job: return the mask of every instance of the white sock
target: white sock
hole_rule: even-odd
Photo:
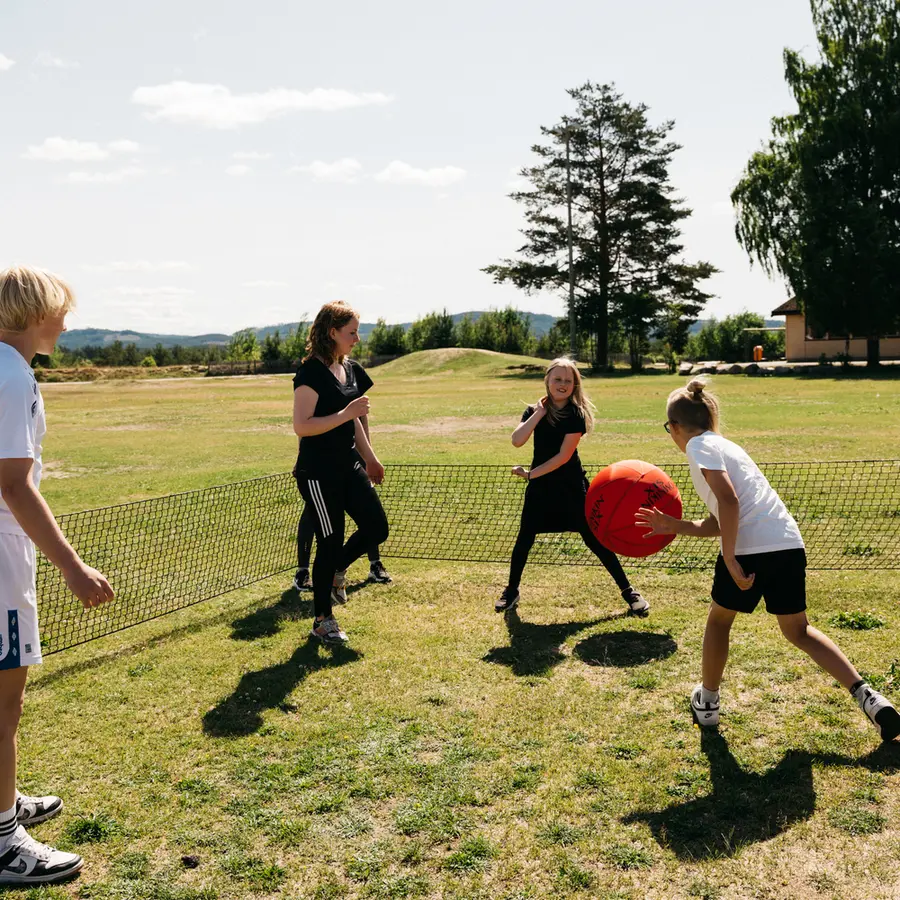
[[[5,846],[16,832],[17,826],[17,812],[15,803],[12,808],[4,812],[0,813],[0,846]]]
[[[701,703],[706,704],[714,704],[718,702],[719,698],[719,691],[710,691],[701,684]]]

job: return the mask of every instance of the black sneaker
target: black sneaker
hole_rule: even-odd
[[[311,591],[313,587],[308,568],[302,568],[297,570],[294,578],[293,585],[294,589],[299,592],[306,591]]]
[[[635,589],[630,587],[622,592],[623,599],[626,601],[629,607],[629,613],[637,616],[644,617],[648,615],[650,610],[650,603]]]
[[[62,852],[37,841],[29,835],[22,826],[18,826],[15,833],[7,844],[0,851],[0,884],[10,884],[23,885],[58,882],[69,878],[76,874],[83,866],[83,859],[75,854]]]
[[[518,589],[511,589],[507,587],[503,591],[501,595],[495,603],[495,612],[504,613],[515,608],[519,604],[520,596]]]
[[[370,570],[368,578],[369,581],[381,584],[388,584],[392,583],[393,579],[387,572],[380,558],[370,564]]]
[[[18,793],[16,801],[17,823],[26,827],[42,823],[56,816],[63,809],[63,801],[58,797],[52,795],[39,797],[25,796]]]

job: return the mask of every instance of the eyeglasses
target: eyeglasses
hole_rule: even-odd
[[[678,424],[672,420],[667,420],[664,424],[663,426],[666,432],[670,434],[671,434],[670,425],[673,424]]]

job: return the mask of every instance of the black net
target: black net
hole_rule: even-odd
[[[38,562],[38,591],[44,654],[49,654],[169,613],[293,568],[296,561],[296,524],[303,505],[292,477],[285,474],[63,516],[59,524],[82,558],[106,574],[118,595],[113,603],[85,611],[68,591],[60,575],[42,556]],[[392,531],[381,552],[384,557],[499,563],[508,561],[518,529],[525,482],[511,476],[509,466],[391,465],[379,491]],[[900,460],[763,464],[762,470],[799,523],[807,548],[810,569],[900,569]],[[624,560],[628,568],[698,569],[712,567],[717,553],[717,540],[681,538],[650,558]],[[529,559],[529,564],[599,565],[575,534],[540,534]],[[702,519],[707,513],[691,484],[687,464],[663,466],[682,492],[685,518]]]

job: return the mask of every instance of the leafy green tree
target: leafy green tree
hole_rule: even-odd
[[[138,366],[141,362],[141,357],[135,344],[133,342],[126,344],[123,353],[123,360],[122,364],[125,366]]]
[[[281,362],[282,356],[282,342],[279,331],[277,329],[274,333],[267,335],[264,339],[260,353],[260,359],[270,367]]]
[[[164,347],[162,343],[158,342],[154,347],[152,351],[152,355],[156,362],[157,366],[168,366],[173,362],[168,348]]]
[[[557,125],[540,129],[547,142],[531,148],[540,161],[520,172],[532,187],[509,195],[525,207],[525,240],[517,259],[507,259],[483,269],[498,282],[508,282],[528,292],[555,288],[567,298],[570,273],[567,250],[567,168],[571,175],[572,227],[574,249],[575,313],[579,328],[591,334],[594,367],[607,366],[611,328],[616,322],[628,332],[633,347],[642,346],[651,330],[673,307],[689,322],[696,319],[709,296],[696,286],[717,271],[709,262],[689,263],[681,259],[680,223],[692,214],[674,194],[667,170],[679,146],[668,139],[674,123],[651,126],[646,105],[626,103],[613,85],[585,84],[568,92],[576,104],[576,112]],[[568,139],[570,163],[567,167],[564,148]]]
[[[410,327],[406,334],[406,343],[410,351],[424,350],[451,347],[455,346],[454,324],[452,317],[445,309],[440,313],[430,313],[415,321]]]
[[[301,321],[295,329],[289,329],[288,334],[281,344],[281,349],[282,361],[290,365],[295,365],[306,356],[306,344],[308,336],[309,327],[307,323]]]
[[[472,348],[476,347],[476,334],[475,321],[470,314],[466,313],[454,326],[454,334],[456,346],[461,347]]]
[[[780,273],[795,294],[811,325],[832,333],[867,337],[869,366],[879,364],[879,336],[900,331],[900,131],[900,0],[809,0],[820,54],[816,62],[807,62],[796,50],[784,50],[785,79],[797,103],[797,113],[772,119],[772,136],[765,149],[754,154],[732,196],[738,219],[736,234],[743,248],[771,277]]]
[[[260,359],[261,350],[256,333],[253,329],[244,329],[233,334],[229,341],[227,349],[227,359],[234,361],[254,361]]]
[[[398,356],[406,353],[405,329],[400,324],[388,326],[383,318],[379,318],[367,341],[367,351],[374,356]]]
[[[784,332],[745,331],[749,328],[755,329],[765,327],[765,319],[760,315],[745,311],[719,320],[713,318],[706,322],[700,331],[689,339],[687,346],[687,355],[696,360],[719,360],[730,363],[750,360],[753,346],[762,345],[765,358],[778,358],[784,355]]]

